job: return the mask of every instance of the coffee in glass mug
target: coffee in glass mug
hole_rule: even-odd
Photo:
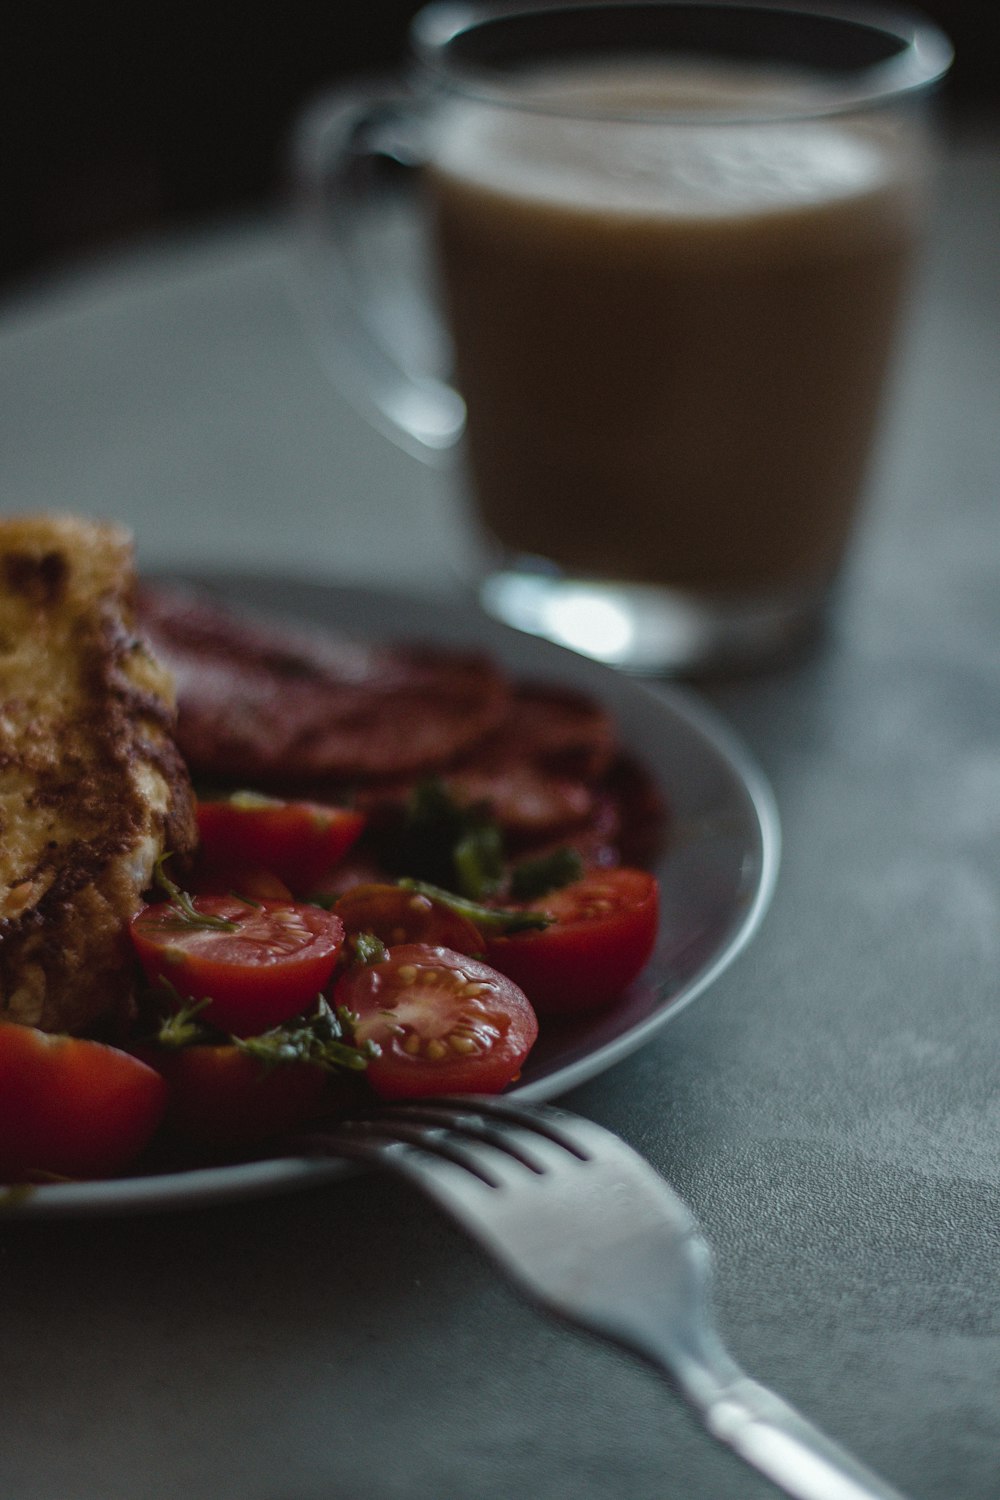
[[[816,631],[841,568],[865,486],[914,247],[925,221],[929,152],[922,97],[946,68],[950,51],[940,34],[903,16],[871,18],[776,5],[660,2],[493,8],[432,6],[417,18],[413,40],[422,71],[412,103],[441,304],[466,421],[460,447],[483,546],[482,602],[509,622],[637,670],[685,672],[773,659]]]

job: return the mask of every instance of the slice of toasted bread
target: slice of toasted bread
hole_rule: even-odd
[[[63,517],[32,517],[0,520],[0,1017],[55,1031],[77,1032],[122,1018],[131,1003],[134,964],[126,926],[150,884],[156,859],[168,849],[184,854],[194,846],[196,831],[190,781],[173,739],[175,709],[172,682],[135,631],[133,598],[135,585],[130,537],[116,526]]]

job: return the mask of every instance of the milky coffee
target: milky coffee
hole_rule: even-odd
[[[454,339],[457,381],[469,407],[468,446],[476,501],[484,526],[507,550],[555,560],[569,570],[744,598],[820,589],[836,570],[864,478],[919,196],[911,149],[898,121],[819,117],[787,123],[713,123],[721,98],[728,113],[769,90],[785,105],[796,83],[610,67],[535,80],[531,96],[608,111],[640,102],[659,116],[646,122],[581,119],[460,101],[442,116],[429,175],[447,315]],[[701,106],[703,122],[665,123],[661,112]]]

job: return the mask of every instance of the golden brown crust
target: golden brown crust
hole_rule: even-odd
[[[53,1030],[78,1031],[125,1013],[130,1003],[133,965],[125,926],[149,884],[154,861],[166,849],[189,851],[196,838],[191,786],[173,739],[175,713],[172,684],[135,631],[131,544],[121,528],[64,517],[11,519],[0,523],[0,1016]]]

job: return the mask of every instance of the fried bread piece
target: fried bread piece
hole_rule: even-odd
[[[131,541],[119,527],[64,517],[28,517],[0,520],[0,1017],[54,1031],[77,1032],[113,1022],[129,1013],[134,963],[126,926],[151,882],[155,862],[166,849],[184,854],[195,845],[196,830],[191,782],[173,739],[175,712],[172,680],[135,631]]]

